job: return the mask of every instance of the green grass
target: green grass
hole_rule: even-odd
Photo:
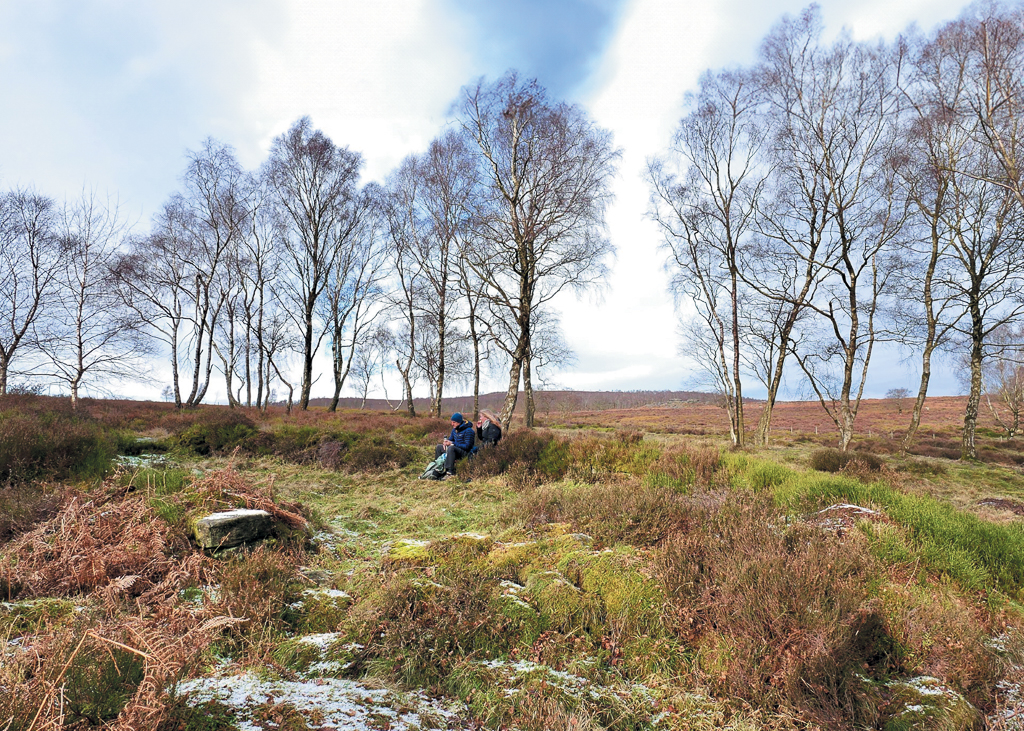
[[[867,507],[874,506],[883,510],[888,517],[907,529],[909,537],[930,570],[953,579],[969,591],[998,589],[1017,599],[1024,595],[1024,528],[1019,524],[995,524],[930,496],[906,494],[881,481],[866,484],[852,478],[815,476],[807,474],[779,485],[775,493],[777,501],[793,509],[808,510],[839,502],[848,502]]]

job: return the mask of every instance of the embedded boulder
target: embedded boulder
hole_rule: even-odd
[[[893,681],[888,684],[888,690],[893,694],[889,704],[889,718],[883,727],[887,731],[891,729],[902,731],[980,731],[984,726],[984,720],[980,712],[960,694],[934,677],[920,676],[913,678]]]
[[[270,536],[272,531],[272,519],[269,513],[263,510],[238,509],[211,514],[196,521],[193,527],[193,534],[198,545],[205,549],[218,549],[229,548],[261,540]]]

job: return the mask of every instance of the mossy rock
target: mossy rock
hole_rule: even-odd
[[[307,677],[341,677],[351,665],[362,646],[348,641],[341,633],[321,633],[301,636],[287,640],[277,647],[273,654],[276,662]]]
[[[640,564],[631,548],[618,551],[605,551],[598,553],[573,552],[562,559],[558,567],[565,575],[577,583],[585,592],[599,596],[604,606],[608,623],[624,636],[644,635],[656,637],[664,635],[664,626],[661,618],[666,596],[657,582],[638,571]]]
[[[526,588],[514,582],[506,580],[500,582],[493,592],[489,603],[492,612],[506,620],[506,635],[512,644],[523,646],[530,646],[546,628],[539,611],[524,598]]]
[[[431,558],[440,563],[445,562],[463,564],[474,562],[487,555],[494,543],[490,536],[476,533],[460,533],[432,542],[429,546],[429,554]]]
[[[602,618],[603,613],[600,601],[595,597],[589,595],[574,585],[558,571],[542,570],[530,574],[525,584],[526,592],[535,603],[541,616],[548,627],[567,633],[579,630],[592,634],[600,633],[603,626]]]
[[[392,564],[397,564],[415,565],[427,563],[430,559],[430,541],[407,538],[397,540],[385,547],[384,562]]]
[[[542,550],[538,542],[519,542],[515,543],[494,543],[485,560],[486,567],[494,574],[523,578],[519,576],[521,568],[532,564],[541,556]]]
[[[344,591],[326,588],[303,590],[300,600],[290,607],[296,610],[301,618],[297,624],[307,632],[332,632],[344,621],[348,608],[353,603],[353,598]]]
[[[887,720],[883,726],[884,731],[980,731],[984,726],[984,720],[980,712],[961,695],[934,677],[922,676],[907,680],[895,681],[888,684],[891,697],[888,706]]]

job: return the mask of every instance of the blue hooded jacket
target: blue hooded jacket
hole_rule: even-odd
[[[452,429],[449,439],[456,447],[466,452],[471,451],[474,445],[475,439],[475,433],[472,422],[465,420],[456,427]]]

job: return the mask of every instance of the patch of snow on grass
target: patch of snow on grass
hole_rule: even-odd
[[[162,454],[153,454],[147,453],[135,456],[121,455],[117,455],[113,461],[115,465],[133,469],[163,467],[172,466],[174,463]]]
[[[388,728],[392,731],[410,731],[429,728],[462,729],[470,727],[461,721],[457,711],[419,692],[401,694],[382,689],[368,687],[355,681],[328,679],[300,682],[262,680],[252,672],[226,677],[195,679],[178,683],[175,690],[190,705],[196,706],[209,701],[216,701],[235,710],[240,731],[259,731],[260,727],[251,722],[253,708],[267,702],[290,704],[305,716],[315,711],[322,720],[320,726],[352,731]]]
[[[301,636],[297,640],[299,643],[313,645],[323,650],[338,640],[342,637],[341,633],[321,633]]]

